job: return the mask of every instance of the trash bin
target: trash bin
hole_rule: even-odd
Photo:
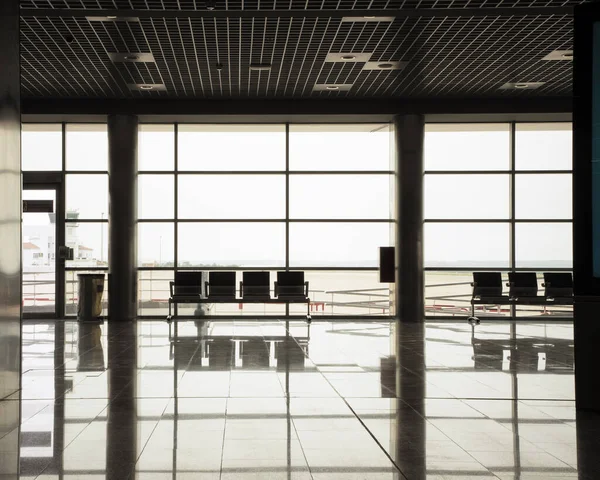
[[[89,320],[96,320],[102,315],[102,299],[104,288],[105,274],[78,274],[78,320],[82,321]]]

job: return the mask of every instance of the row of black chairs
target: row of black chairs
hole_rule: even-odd
[[[479,323],[479,319],[475,316],[475,305],[539,305],[543,306],[558,305],[573,305],[573,280],[571,272],[543,272],[544,281],[541,285],[544,289],[542,296],[538,285],[537,274],[533,272],[508,272],[508,294],[504,294],[502,272],[473,272],[471,311],[470,322]]]
[[[213,299],[236,299],[236,271],[214,271],[208,272],[194,271],[182,271],[175,274],[175,282],[171,282],[171,297],[186,296],[193,296],[197,295],[202,298]],[[304,279],[304,271],[277,271],[277,279],[274,283],[274,298],[292,298],[307,299],[309,286]],[[271,299],[270,280],[270,271],[243,271],[242,280],[239,284],[240,299]]]

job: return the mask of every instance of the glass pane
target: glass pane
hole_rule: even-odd
[[[350,219],[391,219],[390,187],[392,179],[391,175],[291,175],[290,180],[290,217],[302,219]]]
[[[375,271],[316,271],[310,270],[305,272],[305,280],[309,282],[309,295],[311,299],[311,316],[328,315],[389,315],[392,297],[389,284],[379,283],[379,273]],[[293,303],[290,307],[290,314],[301,315],[306,312],[306,306]]]
[[[207,267],[216,266],[237,268],[270,266],[279,267],[285,265],[285,225],[281,223],[180,223],[178,227],[178,260],[179,266],[198,266]]]
[[[572,174],[547,174],[539,175],[529,174],[527,175],[516,175],[516,219],[572,219],[573,214],[572,207]]]
[[[170,294],[169,282],[174,280],[174,272],[161,270],[143,270],[138,272],[138,315],[162,315],[166,316],[168,312],[168,301]]]
[[[424,219],[509,219],[509,207],[510,203],[509,192],[509,175],[439,175],[427,174],[424,180]]]
[[[22,171],[58,171],[62,170],[62,125],[58,124],[22,124],[22,131],[21,141],[22,151]]]
[[[233,170],[244,171],[285,170],[286,145],[285,130],[285,125],[178,125],[178,169],[192,171],[229,171]]]
[[[73,260],[66,262],[67,267],[95,267],[99,266],[108,267],[108,223],[87,223],[67,222],[65,226],[66,228],[66,245],[74,250]]]
[[[427,271],[425,274],[425,311],[427,316],[456,316],[462,319],[470,315],[470,303],[472,296],[472,288],[471,283],[473,280],[472,272],[437,271]]]
[[[138,214],[140,219],[174,219],[174,175],[138,175]]]
[[[108,137],[106,124],[68,124],[66,127],[66,166],[67,170],[81,170],[108,171]]]
[[[193,219],[285,219],[285,177],[281,175],[179,175],[178,202],[178,218]]]
[[[290,125],[289,141],[290,145],[290,170],[311,170],[352,171],[376,170],[387,171],[393,170],[392,163],[390,126],[386,124],[357,124],[335,125],[320,125]]]
[[[388,223],[291,223],[290,228],[290,265],[294,267],[377,267],[379,259],[379,246],[389,246],[392,226]]]
[[[572,223],[518,223],[516,227],[516,265],[520,268],[572,268],[573,247],[572,240]]]
[[[174,147],[175,137],[173,125],[140,125],[138,137],[138,169],[141,171],[174,171]]]
[[[517,170],[572,170],[572,123],[520,123],[516,125],[515,144],[515,165]]]
[[[108,218],[108,175],[104,174],[80,174],[75,175],[66,175],[66,218],[71,219],[103,219]]]
[[[138,265],[144,267],[163,267],[174,266],[174,225],[171,223],[138,223]]]
[[[426,124],[425,129],[424,154],[424,165],[426,171],[441,170],[508,170],[510,166],[510,124]]]
[[[108,313],[108,276],[105,271],[89,270],[82,271],[76,270],[78,271],[65,271],[65,311],[67,316],[73,316],[77,315],[78,297],[78,274],[87,274],[89,273],[94,274],[105,273],[104,288],[102,299],[102,316],[106,317]]]
[[[22,287],[23,313],[54,313],[56,301],[56,214],[54,209],[52,213],[37,213],[23,212],[22,219],[22,262],[23,270]],[[51,200],[56,208],[56,190],[23,190],[22,196],[23,200]]]
[[[424,228],[424,259],[426,267],[461,267],[484,268],[497,268],[509,266],[509,236],[510,228],[508,223],[425,223]]]

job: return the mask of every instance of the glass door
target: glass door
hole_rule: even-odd
[[[29,175],[24,175],[22,198],[23,202],[22,219],[22,295],[23,317],[28,318],[56,318],[64,315],[64,274],[65,260],[68,256],[68,250],[60,246],[64,244],[64,220],[61,214],[62,196],[62,181],[48,182],[28,181]]]

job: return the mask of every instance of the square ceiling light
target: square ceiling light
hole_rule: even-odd
[[[344,91],[348,91],[352,88],[353,84],[315,84],[312,90],[317,92],[324,91],[335,92]]]
[[[540,87],[546,83],[544,82],[507,82],[500,87],[500,89],[507,90],[531,90],[536,89]]]
[[[364,65],[363,70],[402,70],[406,66],[408,62],[396,61],[369,61]]]
[[[167,89],[165,85],[163,84],[140,83],[139,83],[137,84],[128,84],[129,89],[135,91],[166,91]]]
[[[542,58],[542,60],[549,61],[573,61],[573,50],[555,50]]]
[[[154,57],[152,53],[123,53],[116,52],[112,53],[108,53],[110,59],[114,62],[137,63],[154,63],[155,61]]]
[[[327,63],[331,63],[338,62],[345,63],[368,62],[373,53],[350,53],[329,53],[324,61]]]
[[[393,16],[355,16],[357,17],[351,16],[346,17],[342,17],[342,23],[357,22],[393,22],[396,18]]]

